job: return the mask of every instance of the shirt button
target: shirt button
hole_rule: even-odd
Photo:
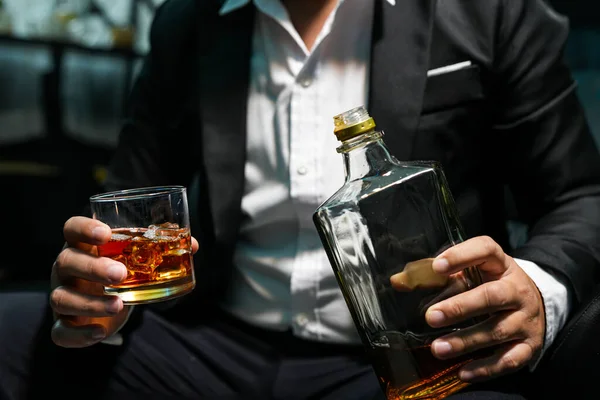
[[[306,167],[302,166],[297,169],[297,173],[300,175],[306,175],[308,173],[308,169]]]
[[[303,327],[308,324],[309,320],[309,319],[307,315],[303,313],[299,313],[301,314],[296,315],[295,319],[296,323],[299,327]]]
[[[311,85],[313,81],[312,80],[310,77],[305,77],[300,80],[300,83],[302,87],[307,88]]]

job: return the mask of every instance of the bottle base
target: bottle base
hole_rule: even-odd
[[[419,382],[406,388],[399,389],[389,386],[386,392],[386,396],[387,400],[441,400],[455,393],[468,386],[469,383],[462,381],[458,378],[458,370],[469,361],[466,361],[453,366],[430,378]]]

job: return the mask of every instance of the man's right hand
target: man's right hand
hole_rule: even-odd
[[[75,348],[89,346],[99,342],[115,333],[127,319],[130,307],[124,306],[120,297],[104,295],[104,285],[116,284],[126,278],[127,272],[123,264],[97,255],[97,246],[107,243],[111,236],[111,230],[107,225],[99,221],[84,217],[73,217],[64,224],[65,247],[58,256],[52,268],[50,303],[56,320],[51,333],[52,339],[58,346]]]

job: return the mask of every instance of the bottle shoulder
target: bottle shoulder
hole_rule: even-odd
[[[344,207],[351,208],[358,205],[359,201],[371,195],[382,191],[394,186],[405,183],[425,174],[435,173],[433,165],[425,163],[390,163],[386,169],[378,171],[377,173],[354,180],[348,181],[316,210]]]

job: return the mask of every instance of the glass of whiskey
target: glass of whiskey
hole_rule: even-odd
[[[184,295],[192,291],[195,286],[195,281],[186,188],[178,186],[140,188],[110,192],[94,195],[90,199],[93,218],[101,221],[111,227],[112,233],[110,242],[98,247],[98,255],[123,263],[127,269],[127,278],[117,285],[104,286],[105,294],[119,296],[126,305],[151,303],[170,299]]]

